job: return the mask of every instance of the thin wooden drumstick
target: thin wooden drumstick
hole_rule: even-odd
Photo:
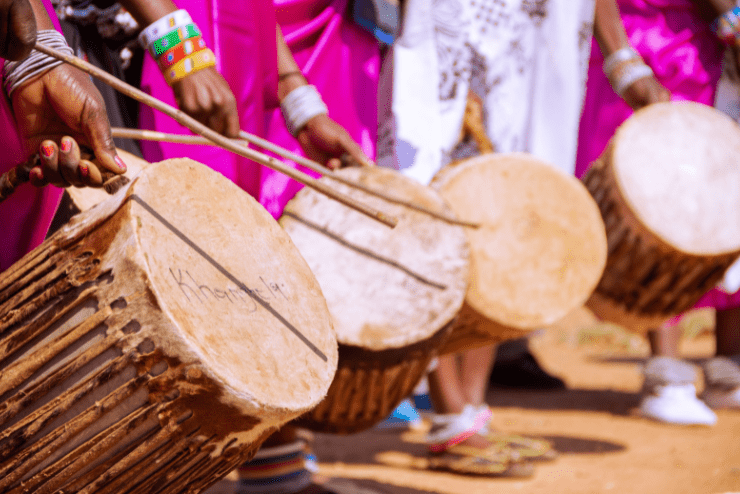
[[[288,166],[271,157],[241,145],[236,144],[230,139],[218,133],[179,110],[147,94],[100,69],[76,57],[63,53],[37,42],[35,49],[39,51],[78,68],[99,79],[120,92],[169,116],[193,132],[206,138],[227,150],[282,173],[299,182],[355,210],[392,228],[396,226],[398,220],[393,217],[364,204],[352,198],[334,190],[328,185],[317,180],[298,170]]]
[[[112,137],[119,138],[163,142],[198,145],[202,145],[219,146],[203,136],[193,135],[176,134],[147,130],[129,128],[111,127]],[[244,145],[244,141],[239,139],[231,139],[235,144]]]
[[[284,158],[289,159],[315,172],[389,202],[406,207],[451,224],[474,228],[478,228],[480,224],[464,221],[440,212],[436,212],[425,207],[412,202],[390,196],[382,192],[344,177],[324,167],[319,163],[294,153],[267,140],[241,130],[239,136],[244,140],[276,154]],[[366,166],[362,162],[360,165]]]

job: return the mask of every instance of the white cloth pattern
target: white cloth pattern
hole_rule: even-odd
[[[593,22],[594,0],[408,0],[405,4],[404,24],[401,35],[384,62],[380,85],[381,101],[392,101],[391,105],[380,110],[378,164],[394,168],[426,184],[436,172],[448,162],[458,141],[468,90],[476,92],[484,102],[485,123],[488,135],[498,152],[528,151],[571,174],[574,169],[578,124],[585,88],[585,81]]]

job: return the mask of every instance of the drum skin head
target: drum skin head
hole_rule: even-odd
[[[399,219],[399,224],[392,229],[360,214],[307,188],[303,189],[286,207],[280,222],[296,244],[320,283],[334,321],[339,343],[376,351],[399,348],[428,339],[451,321],[463,303],[467,282],[469,256],[466,239],[462,227],[452,225],[399,205],[388,202],[331,180],[332,187]],[[347,178],[395,197],[441,212],[451,214],[449,208],[435,191],[393,170],[381,168],[345,168],[338,172]]]
[[[443,168],[432,183],[461,219],[482,224],[478,229],[466,229],[471,249],[471,276],[465,302],[482,315],[504,326],[522,329],[533,329],[554,323],[573,309],[584,303],[599,281],[606,263],[606,239],[605,230],[597,205],[580,182],[542,161],[523,153],[483,155]]]
[[[740,127],[730,118],[721,112],[705,105],[689,102],[674,102],[651,105],[637,112],[620,127],[611,142],[609,157],[620,192],[639,221],[666,243],[683,252],[696,255],[717,255],[740,250]]]
[[[312,407],[322,398],[331,382],[337,365],[337,344],[327,307],[315,278],[291,241],[274,220],[255,200],[223,176],[191,160],[175,159],[147,166],[124,192],[122,211],[135,232],[127,254],[145,266],[153,295],[172,322],[172,328],[152,336],[157,343],[177,355],[190,355],[201,362],[204,369],[231,393],[261,409],[298,410]]]

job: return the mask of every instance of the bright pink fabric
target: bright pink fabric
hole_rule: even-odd
[[[301,154],[299,143],[288,133],[274,98],[276,85],[275,17],[281,23],[286,40],[293,51],[297,62],[312,84],[316,85],[329,109],[329,115],[343,125],[369,156],[374,157],[376,130],[377,85],[380,63],[378,46],[373,38],[345,19],[346,0],[320,2],[308,0],[279,2],[274,6],[261,0],[248,2],[179,0],[177,6],[187,9],[204,34],[209,47],[215,48],[221,72],[237,95],[242,128]],[[278,217],[287,202],[302,186],[282,175],[226,152],[209,148],[170,144],[147,144],[144,148],[145,157],[151,161],[172,157],[188,156],[221,172],[259,200],[273,216]],[[166,85],[153,60],[147,56],[142,85],[144,90],[174,104],[172,92]],[[141,117],[141,126],[167,132],[188,133],[169,118],[144,110]],[[216,36],[211,32],[210,25],[216,26]],[[209,15],[213,11],[221,12],[220,16]]]
[[[28,252],[43,242],[64,190],[50,186],[39,189],[24,183],[10,197],[0,204],[0,273],[8,268]],[[4,173],[27,158],[17,130],[12,110],[6,97],[0,97],[0,139],[2,139],[3,150],[0,154],[0,173]],[[44,4],[57,30],[61,30],[52,6],[48,0],[44,0]],[[0,58],[0,66],[5,61]],[[0,85],[3,78],[0,74]]]
[[[698,13],[692,1],[688,0],[618,0],[621,15],[632,46],[638,51],[655,73],[658,80],[669,90],[674,100],[687,100],[713,105],[716,87],[721,73],[721,62],[724,48]],[[632,114],[632,110],[612,89],[602,70],[603,59],[597,44],[593,40],[584,110],[580,124],[576,172],[578,178],[583,175],[592,161],[600,155],[619,125]],[[709,306],[723,309],[740,306],[740,292],[728,294],[715,288],[709,292],[697,303],[697,307]]]
[[[237,100],[241,129],[262,136],[266,135],[267,123],[272,111],[277,105],[277,64],[274,8],[269,0],[234,1],[230,0],[176,0],[177,7],[187,10],[200,29],[207,44],[216,54],[217,68],[227,81]],[[262,185],[273,172],[235,154],[212,147],[149,142],[141,144],[145,159],[152,162],[175,157],[188,157],[205,164],[227,177],[253,196],[259,198],[264,194]],[[166,83],[154,60],[148,54],[144,62],[141,89],[176,107],[173,92]],[[142,105],[140,115],[141,128],[181,134],[191,134],[188,130],[166,116]]]

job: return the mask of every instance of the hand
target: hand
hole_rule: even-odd
[[[65,135],[61,140],[59,146],[52,140],[44,140],[39,148],[39,165],[30,170],[30,182],[35,186],[40,187],[50,184],[60,187],[78,186],[102,187],[104,178],[95,163],[83,158],[79,145],[74,139]]]
[[[36,20],[31,6],[28,0],[0,0],[0,57],[15,61],[23,59],[29,55],[36,42]]]
[[[364,165],[373,166],[372,162],[364,153],[357,143],[352,139],[344,128],[325,114],[321,114],[313,118],[299,131],[297,138],[307,157],[324,165],[333,170],[341,166],[341,156],[346,153],[350,155],[354,160]]]
[[[125,172],[126,166],[116,152],[111,135],[110,127],[102,97],[86,74],[68,65],[60,65],[15,90],[12,95],[12,104],[17,124],[29,155],[41,148],[42,165],[33,169],[31,175],[32,183],[39,185],[50,183],[57,185],[102,185],[99,167],[117,174]],[[80,160],[78,142],[89,146],[96,157],[97,166],[91,162]],[[56,142],[61,143],[61,152],[56,147]]]
[[[637,80],[626,89],[623,95],[624,100],[634,111],[653,103],[670,101],[671,95],[669,91],[652,76],[648,76]]]
[[[212,66],[194,73],[177,82],[172,86],[179,108],[186,113],[215,131],[230,138],[237,138],[240,127],[235,97],[226,81]]]

